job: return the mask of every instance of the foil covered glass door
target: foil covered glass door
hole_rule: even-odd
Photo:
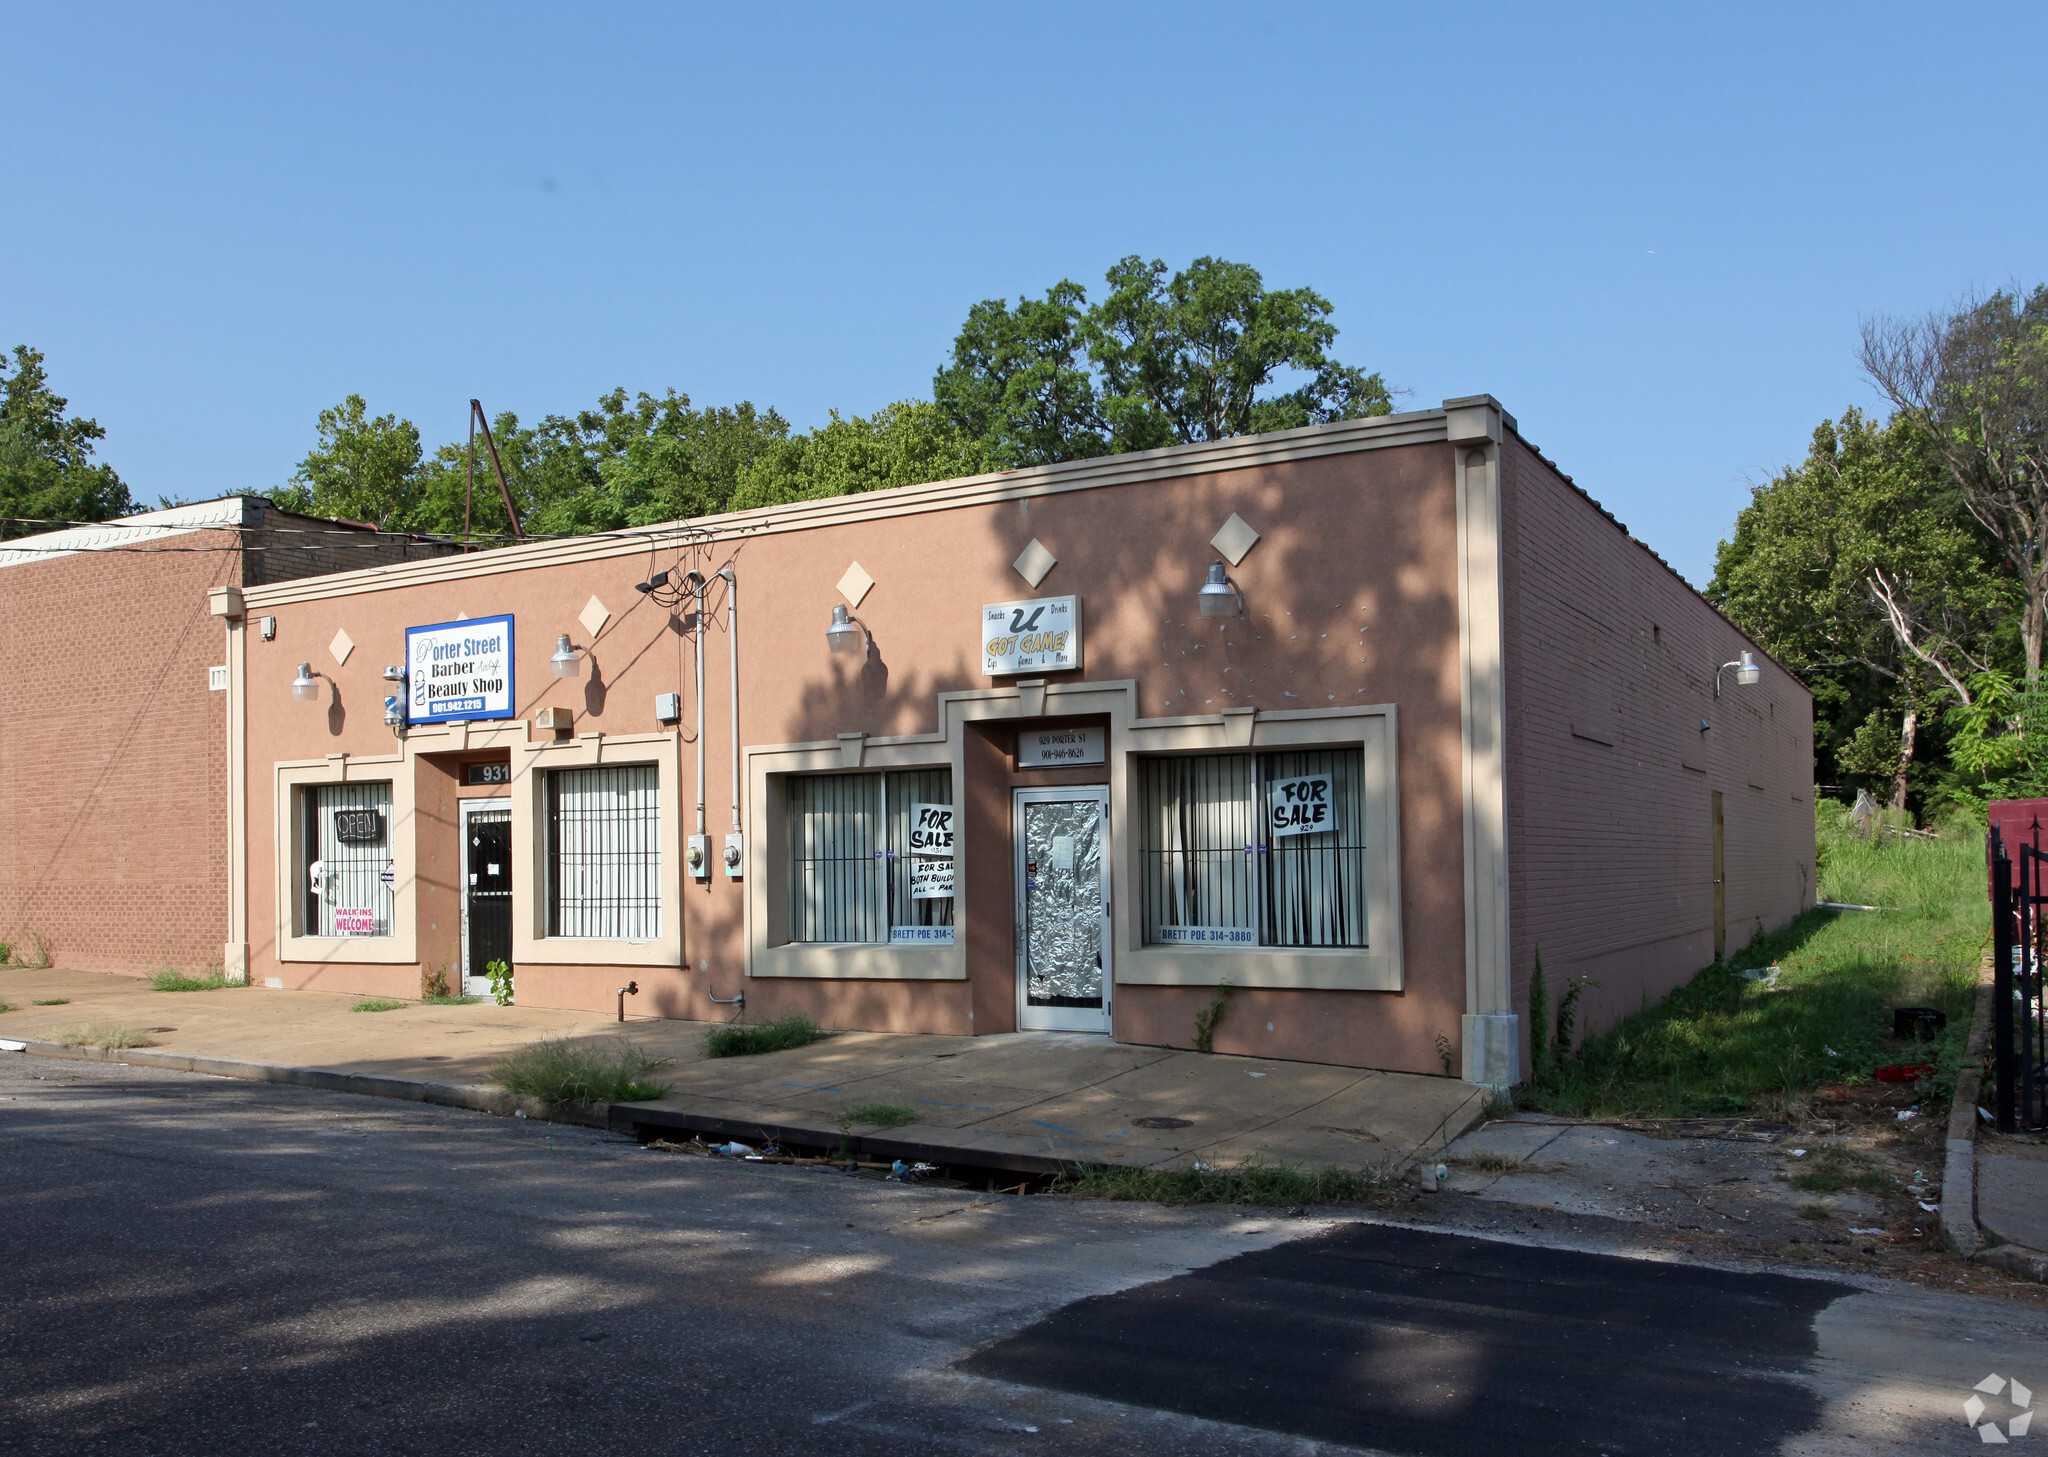
[[[1019,1025],[1024,1030],[1109,1031],[1109,855],[1106,786],[1016,790],[1013,818],[1017,875]]]

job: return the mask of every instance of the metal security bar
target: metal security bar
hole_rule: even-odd
[[[392,862],[390,822],[392,791],[390,780],[310,786],[305,790],[306,894],[303,923],[307,935],[323,937],[389,937],[392,933],[393,888],[383,875]]]
[[[1251,754],[1150,759],[1141,762],[1142,892],[1145,941],[1156,944],[1256,945],[1258,913],[1256,847],[1259,835],[1255,768]]]
[[[790,940],[829,943],[872,942],[887,939],[886,864],[883,852],[882,778],[880,774],[792,776],[788,782],[789,835],[793,859],[791,885]]]
[[[954,898],[915,899],[912,894],[910,819],[914,803],[952,804],[950,769],[874,773],[793,776],[786,782],[792,859],[790,929],[791,942],[851,943],[891,941],[896,927],[951,927],[954,923]]]
[[[652,764],[552,771],[547,780],[549,859],[548,935],[566,938],[648,940],[660,936],[660,829],[658,771]]]
[[[2043,905],[2048,905],[2048,853],[2023,843],[2008,847],[1995,827],[1990,836],[1991,895],[1993,916],[1993,1020],[1991,1032],[1996,1127],[2004,1133],[2048,1125],[2048,1016],[2044,1016],[2043,971],[2040,961]]]
[[[885,778],[884,793],[888,828],[887,867],[890,929],[892,938],[896,927],[927,926],[953,926],[955,899],[943,897],[915,899],[912,895],[910,836],[912,806],[917,803],[944,804],[952,803],[950,769],[890,772]]]
[[[1148,944],[1291,947],[1360,947],[1367,946],[1365,808],[1362,750],[1337,749],[1152,759],[1140,765],[1141,891],[1145,940]],[[1332,780],[1334,829],[1272,837],[1266,811],[1269,786],[1276,780],[1325,775]]]
[[[1279,836],[1263,846],[1262,944],[1277,947],[1364,947],[1367,943],[1366,906],[1365,802],[1362,750],[1325,750],[1266,754],[1260,757],[1260,805],[1265,805],[1273,781],[1323,774],[1332,778],[1335,828],[1329,832]]]

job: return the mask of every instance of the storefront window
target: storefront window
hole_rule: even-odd
[[[551,771],[546,782],[549,863],[548,936],[646,941],[660,936],[659,815],[658,770],[652,764]]]
[[[954,916],[950,770],[938,769],[887,773],[793,776],[786,782],[792,859],[790,937],[793,942],[843,943],[952,944]]]
[[[305,935],[319,937],[391,937],[394,868],[390,827],[392,788],[390,781],[313,785],[304,788],[304,834],[302,866],[305,890],[302,923]]]
[[[1345,749],[1150,759],[1140,767],[1141,871],[1145,942],[1157,945],[1240,947],[1363,947],[1367,945],[1363,751]]]

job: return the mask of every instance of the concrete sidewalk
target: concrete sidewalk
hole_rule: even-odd
[[[1122,1045],[1094,1035],[1027,1033],[975,1038],[847,1032],[806,1048],[741,1058],[705,1059],[705,1023],[629,1017],[625,1025],[588,1013],[515,1007],[407,1005],[397,1011],[358,1013],[350,995],[254,988],[159,994],[140,979],[54,970],[0,969],[0,1039],[46,1043],[66,1027],[106,1022],[148,1033],[154,1048],[106,1057],[511,1112],[518,1101],[490,1087],[489,1070],[502,1055],[541,1037],[628,1038],[651,1053],[673,1059],[671,1090],[661,1100],[612,1106],[609,1126],[820,1144],[837,1142],[840,1111],[867,1102],[915,1108],[918,1122],[886,1130],[855,1128],[857,1146],[867,1153],[1037,1173],[1077,1160],[1138,1167],[1273,1161],[1357,1169],[1392,1168],[1438,1152],[1478,1119],[1484,1093],[1453,1079]]]

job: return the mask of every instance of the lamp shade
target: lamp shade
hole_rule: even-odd
[[[308,702],[317,700],[319,691],[318,681],[308,663],[301,663],[297,668],[297,674],[290,684],[294,700]]]
[[[565,679],[579,677],[581,670],[581,660],[571,643],[570,637],[566,634],[560,634],[557,639],[556,649],[549,661],[554,677]]]
[[[848,654],[857,651],[862,645],[864,634],[860,626],[850,620],[846,607],[842,604],[834,604],[826,634],[829,650],[836,654]]]
[[[1210,563],[1207,572],[1207,579],[1198,592],[1200,615],[1207,617],[1222,617],[1239,615],[1240,607],[1237,591],[1230,582],[1224,565],[1220,562]]]
[[[1736,676],[1738,684],[1745,686],[1754,686],[1760,679],[1760,667],[1755,660],[1753,652],[1744,650],[1739,656]]]

